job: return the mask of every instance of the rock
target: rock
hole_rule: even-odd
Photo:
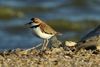
[[[78,43],[71,41],[65,41],[65,45],[69,47],[72,47],[76,45]]]
[[[58,47],[63,43],[59,40],[58,40],[56,36],[54,36],[53,38],[52,36],[51,42],[52,46],[57,48]]]
[[[89,49],[93,49],[91,48],[95,47],[100,50],[100,25],[98,26],[94,29],[91,31],[86,35],[78,42],[76,46],[77,50],[80,50],[82,48],[87,48],[92,47]]]
[[[58,48],[53,48],[52,51],[53,54],[58,53],[60,53],[64,51],[62,47]]]

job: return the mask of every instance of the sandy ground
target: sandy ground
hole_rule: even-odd
[[[100,51],[96,50],[87,50],[83,49],[79,50],[76,54],[74,50],[69,50],[66,48],[60,47],[58,48],[53,48],[44,50],[46,51],[36,50],[38,49],[23,50],[19,49],[11,50],[4,51],[0,53],[0,67],[100,67]]]

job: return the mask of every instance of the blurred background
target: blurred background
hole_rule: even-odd
[[[33,17],[37,17],[41,19],[46,22],[50,25],[56,30],[62,33],[63,35],[59,38],[64,41],[67,40],[77,41],[87,32],[95,27],[100,24],[100,0],[0,0],[0,49],[6,49],[23,48],[29,48],[34,46],[42,42],[42,40],[36,37],[26,28],[24,24],[30,22],[30,19]]]

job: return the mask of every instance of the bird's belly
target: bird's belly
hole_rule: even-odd
[[[33,29],[36,34],[37,35],[41,38],[46,39],[50,39],[53,35],[54,37],[54,35],[43,33],[39,27],[38,27],[34,29]]]

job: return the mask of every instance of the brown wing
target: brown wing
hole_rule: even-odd
[[[40,27],[42,31],[43,32],[44,32],[48,34],[56,34],[57,32],[48,25],[44,23],[42,23],[41,22]]]

